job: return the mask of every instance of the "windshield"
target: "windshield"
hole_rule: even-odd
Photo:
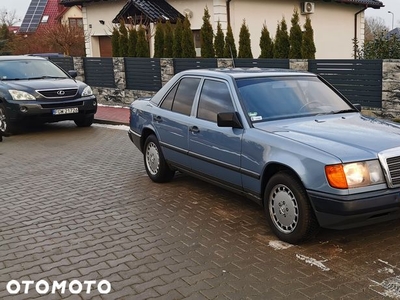
[[[246,112],[252,122],[264,121],[268,120],[297,117],[310,115],[335,113],[355,110],[348,104],[329,87],[316,77],[306,76],[280,77],[275,77],[236,79],[236,83]]]
[[[30,60],[22,59],[20,60],[12,60],[0,61],[0,80],[21,80],[43,78],[68,78],[68,76],[59,68],[48,60]]]

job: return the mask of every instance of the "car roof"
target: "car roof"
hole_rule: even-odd
[[[194,69],[183,71],[179,74],[184,75],[192,75],[203,76],[220,77],[245,78],[254,77],[277,76],[316,76],[315,74],[304,71],[300,71],[288,69],[268,68],[259,68],[256,67],[252,68],[228,68],[206,69]]]
[[[1,56],[0,54],[0,61],[15,60],[48,60],[45,58],[36,56],[18,55],[7,55]]]

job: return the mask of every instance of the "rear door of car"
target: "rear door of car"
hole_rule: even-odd
[[[232,93],[227,82],[223,80],[211,79],[203,79],[195,113],[196,118],[192,118],[189,127],[189,150],[190,164],[193,171],[224,184],[228,184],[232,187],[238,189],[242,188],[240,169],[241,155],[241,144],[243,129],[217,126],[217,114],[221,112],[232,112],[236,111],[232,97]]]
[[[184,77],[169,91],[159,107],[153,111],[153,123],[157,131],[160,144],[162,148],[164,156],[167,160],[175,164],[188,169],[189,165],[188,153],[189,149],[188,143],[189,125],[191,125],[191,119],[192,107],[201,78],[197,77]]]

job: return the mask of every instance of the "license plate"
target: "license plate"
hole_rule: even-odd
[[[79,113],[79,109],[77,108],[64,108],[62,109],[54,109],[53,111],[53,115],[55,115],[70,114]]]

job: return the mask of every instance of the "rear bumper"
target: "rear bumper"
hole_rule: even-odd
[[[6,108],[12,122],[27,120],[39,120],[49,122],[67,120],[73,120],[83,116],[81,115],[94,115],[97,111],[97,101],[95,95],[90,97],[88,97],[65,101],[10,101],[5,103]],[[78,108],[78,113],[69,113],[56,115],[53,113],[55,109],[63,109],[66,108]]]
[[[336,229],[344,229],[362,226],[400,218],[400,188],[393,190],[389,190],[369,192],[360,194],[341,196],[315,192],[313,191],[308,191],[309,196],[317,218],[321,227]]]
[[[130,139],[137,148],[141,151],[142,151],[141,146],[141,135],[135,132],[130,129],[129,128],[128,135]]]

